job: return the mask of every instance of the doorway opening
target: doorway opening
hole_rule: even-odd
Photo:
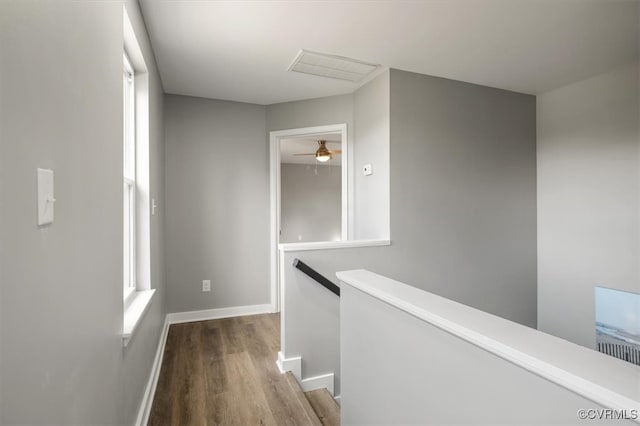
[[[270,180],[271,220],[270,256],[271,304],[275,313],[280,311],[280,290],[279,285],[280,275],[279,244],[301,244],[331,242],[351,239],[353,230],[352,172],[350,152],[351,144],[347,136],[347,124],[342,124],[330,125],[270,132]]]
[[[327,134],[308,138],[283,138],[280,142],[280,216],[279,243],[317,242],[324,241],[338,241],[342,239],[341,196],[341,134]]]

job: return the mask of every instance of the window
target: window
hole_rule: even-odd
[[[123,188],[123,316],[122,339],[124,347],[128,344],[150,305],[156,290],[152,288],[151,265],[151,219],[152,213],[150,206],[152,202],[150,178],[149,102],[149,72],[124,4],[123,4],[123,99],[123,139],[122,152]]]
[[[123,109],[124,113],[123,122],[123,235],[124,246],[123,251],[123,296],[125,300],[136,290],[136,193],[137,189],[136,180],[136,160],[135,155],[136,151],[135,88],[135,81],[133,68],[129,59],[125,53],[123,63]]]

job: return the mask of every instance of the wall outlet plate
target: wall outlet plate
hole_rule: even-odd
[[[366,176],[373,175],[372,164],[367,164],[363,166],[363,174]]]
[[[202,291],[205,292],[210,292],[211,290],[211,281],[209,280],[203,280],[202,283]]]

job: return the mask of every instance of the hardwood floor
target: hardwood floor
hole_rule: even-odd
[[[315,413],[319,418],[323,426],[327,426],[340,425],[340,411],[339,406],[336,401],[326,389],[312,390],[314,391],[305,392],[306,397],[310,403]]]
[[[149,425],[318,425],[321,423],[291,373],[283,375],[277,369],[275,361],[279,346],[280,323],[279,314],[267,314],[171,325],[169,330],[161,370],[149,420]]]

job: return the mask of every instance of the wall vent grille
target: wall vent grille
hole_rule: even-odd
[[[361,61],[350,58],[308,51],[303,49],[299,53],[289,68],[289,71],[297,72],[330,78],[354,82],[358,82],[377,69],[379,65]]]

